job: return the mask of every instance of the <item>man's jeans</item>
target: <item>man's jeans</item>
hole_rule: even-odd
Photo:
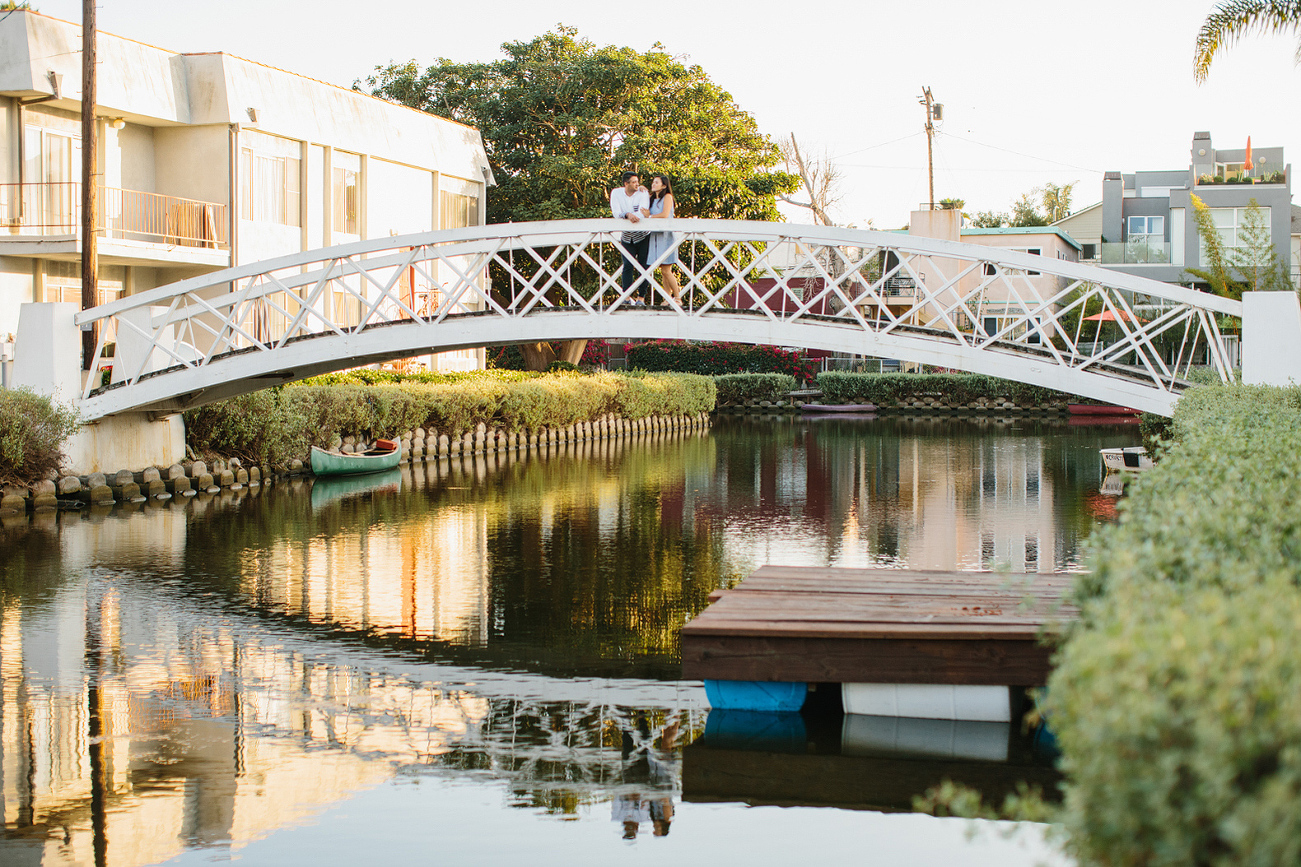
[[[646,280],[642,279],[639,272],[633,264],[633,260],[644,269],[648,266],[649,235],[645,235],[641,240],[635,241],[621,240],[623,263],[621,278],[622,286],[625,291],[636,282],[636,286],[631,297],[638,298],[649,303],[651,299],[651,289]]]

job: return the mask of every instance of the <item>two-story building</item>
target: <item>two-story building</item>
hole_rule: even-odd
[[[97,41],[98,250],[100,303],[222,268],[362,239],[483,224],[492,176],[478,130],[356,92],[223,53],[180,54],[101,32]],[[0,342],[16,331],[21,303],[81,300],[81,26],[20,9],[0,17],[0,223]],[[428,357],[425,362],[436,369],[468,369],[482,365],[482,349]],[[428,302],[438,287],[412,285],[412,303]]]
[[[1104,173],[1102,200],[1053,224],[1083,243],[1083,260],[1127,273],[1176,284],[1196,284],[1186,269],[1204,267],[1192,196],[1196,195],[1210,210],[1216,229],[1228,250],[1242,247],[1245,242],[1243,230],[1253,199],[1267,224],[1275,251],[1288,268],[1293,257],[1290,169],[1281,147],[1253,148],[1249,170],[1246,148],[1215,149],[1209,132],[1194,132],[1189,165],[1182,169],[1125,173],[1114,171]]]

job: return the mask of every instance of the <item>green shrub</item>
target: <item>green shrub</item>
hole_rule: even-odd
[[[785,399],[788,393],[796,388],[796,381],[794,377],[786,374],[732,374],[713,377],[717,392],[717,401],[719,405],[732,405],[743,404],[751,400],[766,400],[774,402]]]
[[[1061,818],[1069,835],[1068,847],[1082,864],[1181,866],[1192,865],[1279,865],[1301,863],[1301,613],[1301,592],[1291,582],[1272,580],[1231,592],[1215,587],[1183,588],[1134,576],[1137,580],[1114,587],[1093,627],[1074,635],[1050,682],[1048,711],[1063,751],[1062,768],[1069,782]]]
[[[714,409],[715,387],[711,378],[684,374],[634,374],[557,372],[548,374],[493,371],[452,374],[404,374],[366,370],[314,378],[299,384],[255,393],[188,411],[185,415],[188,443],[198,452],[238,457],[279,467],[306,456],[310,445],[328,447],[335,436],[390,437],[421,427],[456,436],[482,423],[512,429],[567,426],[613,412],[629,417],[694,414]]]
[[[870,403],[887,408],[898,407],[903,401],[924,396],[934,396],[955,404],[965,404],[981,399],[1008,399],[1022,405],[1038,405],[1045,406],[1064,403],[1070,400],[1070,395],[1050,389],[979,374],[932,374],[823,372],[817,375],[817,386],[823,393],[823,402],[831,404],[853,404]]]
[[[77,430],[80,422],[76,411],[47,397],[23,388],[0,390],[0,484],[29,485],[45,477],[50,471],[59,469],[63,458],[62,447],[65,440]]]
[[[1100,596],[1109,584],[1142,578],[1183,584],[1234,587],[1250,586],[1277,575],[1301,585],[1301,513],[1293,505],[1301,501],[1301,390],[1239,385],[1199,387],[1185,392],[1178,405],[1171,425],[1177,446],[1164,455],[1155,469],[1143,474],[1129,488],[1121,523],[1103,528],[1093,536],[1092,570],[1078,584],[1082,597]]]
[[[674,340],[660,340],[626,345],[625,349],[629,367],[647,371],[680,372],[711,376],[744,373],[780,373],[792,376],[804,384],[810,382],[814,375],[814,367],[803,354],[771,346],[756,346],[735,343],[709,342],[696,343]]]
[[[320,409],[300,400],[296,389],[277,388],[251,393],[184,412],[187,445],[200,454],[216,454],[279,467],[287,465],[293,458],[305,458],[309,444],[328,445],[328,442],[313,442],[313,421],[322,415]]]
[[[1083,615],[1058,653],[1048,692],[1047,712],[1061,743],[1067,785],[1062,820],[1069,833],[1069,846],[1082,864],[1205,865],[1283,864],[1301,861],[1301,633],[1301,516],[1295,506],[1301,496],[1301,390],[1297,389],[1234,385],[1198,387],[1183,394],[1172,422],[1173,443],[1157,464],[1128,487],[1119,522],[1093,534],[1088,561],[1093,569],[1076,584]]]

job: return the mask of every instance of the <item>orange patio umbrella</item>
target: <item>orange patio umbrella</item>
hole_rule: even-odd
[[[1116,321],[1119,319],[1141,323],[1148,321],[1137,317],[1125,311],[1120,311],[1118,316],[1115,311],[1107,310],[1100,313],[1085,317],[1085,321]]]
[[[1250,135],[1247,140],[1244,163],[1244,169],[1250,172],[1253,168],[1253,154]]]

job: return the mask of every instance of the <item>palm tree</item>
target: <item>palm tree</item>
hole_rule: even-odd
[[[1301,0],[1231,0],[1220,4],[1207,16],[1197,36],[1194,63],[1194,77],[1200,84],[1206,80],[1213,59],[1241,36],[1253,31],[1269,34],[1296,33],[1301,37]],[[1297,61],[1301,64],[1301,44],[1298,44]]]

